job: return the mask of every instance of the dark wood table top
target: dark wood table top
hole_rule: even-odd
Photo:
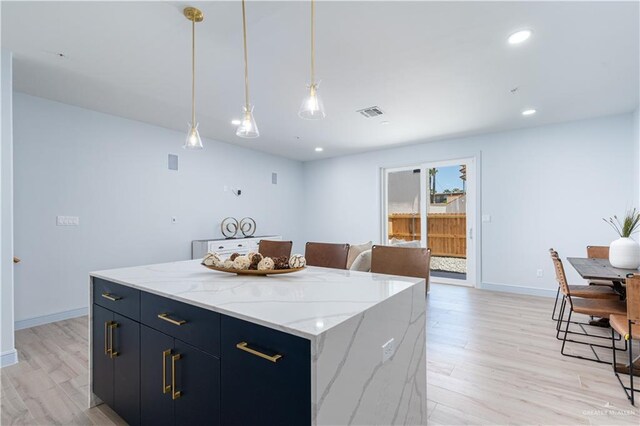
[[[611,266],[608,259],[584,258],[570,257],[566,258],[569,262],[584,279],[601,280],[618,281],[624,283],[628,274],[640,273],[637,269],[622,269]]]

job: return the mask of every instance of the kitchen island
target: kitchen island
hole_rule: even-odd
[[[426,424],[425,283],[423,279],[311,267],[297,273],[271,276],[241,276],[208,270],[195,260],[94,272],[90,274],[90,406],[105,402],[130,424],[287,425],[396,424]]]

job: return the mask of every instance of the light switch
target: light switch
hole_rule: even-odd
[[[79,217],[73,216],[57,216],[56,219],[56,225],[59,226],[78,226],[79,224]]]
[[[483,223],[487,223],[491,222],[491,216],[489,215],[482,215],[482,221]]]

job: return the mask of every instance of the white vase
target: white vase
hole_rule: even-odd
[[[624,269],[637,269],[640,265],[640,246],[637,242],[630,238],[624,238],[624,237],[616,240],[611,243],[609,251],[609,261],[612,266]]]

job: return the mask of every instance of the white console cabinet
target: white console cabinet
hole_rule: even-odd
[[[246,254],[252,251],[258,251],[258,245],[260,240],[282,240],[282,236],[276,235],[270,235],[266,236],[257,236],[246,238],[217,239],[205,240],[196,240],[192,241],[192,259],[201,259],[209,252],[215,252],[223,256],[228,256],[234,253]]]

